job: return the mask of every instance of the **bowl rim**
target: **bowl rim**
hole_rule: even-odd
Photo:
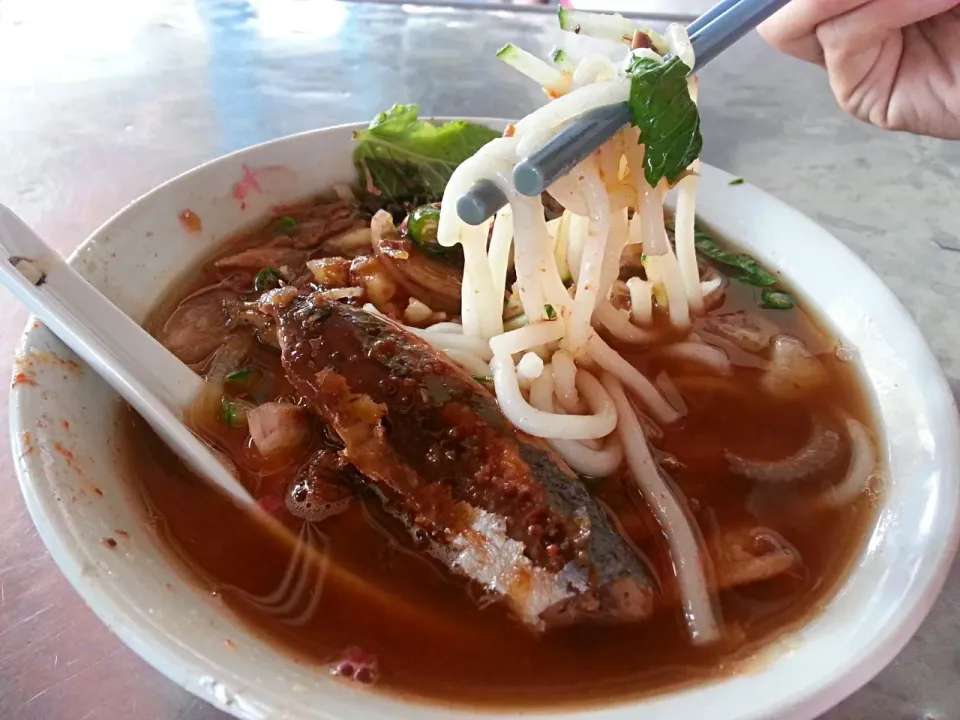
[[[939,363],[910,314],[873,270],[858,255],[823,227],[822,231],[832,242],[832,249],[877,284],[896,309],[897,321],[916,331],[922,363],[930,369],[936,393],[942,395],[954,418],[945,432],[955,440],[940,466],[944,479],[940,484],[955,483],[949,498],[952,523],[945,544],[928,546],[922,557],[926,572],[922,580],[914,580],[914,595],[899,608],[895,619],[875,633],[863,659],[816,686],[808,684],[799,693],[787,693],[778,708],[763,708],[785,718],[812,718],[844,699],[870,681],[900,652],[926,618],[943,587],[960,539],[960,497],[955,482],[960,475],[960,424],[955,399]],[[140,657],[165,676],[207,702],[211,697],[183,679],[186,668],[200,670],[203,663],[185,646],[153,626],[121,622],[136,610],[106,585],[96,589],[82,581],[83,561],[79,547],[71,547],[64,534],[46,520],[51,499],[40,496],[31,480],[32,468],[22,457],[29,448],[23,437],[28,427],[29,406],[16,386],[10,393],[10,432],[15,468],[25,503],[35,527],[58,567],[89,608]],[[163,190],[220,163],[225,163],[255,151],[261,151],[309,136],[363,129],[368,124],[352,122],[319,128],[281,137],[216,157],[171,178],[127,204],[97,228],[70,255],[67,261],[74,265],[85,250],[99,242],[133,208],[148,202]],[[604,712],[627,708],[645,700],[646,696],[610,705],[523,712],[529,716],[570,717],[581,714],[599,718],[615,717]],[[763,202],[814,225],[812,220],[769,193],[757,190]],[[20,358],[29,346],[37,318],[30,316],[14,355]],[[509,121],[497,118],[467,117],[458,118],[501,128]],[[730,180],[733,176],[705,163],[705,171]],[[245,718],[242,707],[219,707]],[[470,710],[450,708],[453,713],[471,717]],[[442,121],[454,118],[434,115],[423,119]],[[392,701],[410,703],[404,697],[386,696]],[[259,688],[250,687],[247,696],[254,699]],[[852,567],[834,594],[848,582]],[[743,717],[758,718],[770,715],[747,713]],[[427,707],[442,708],[440,704],[428,702]],[[808,304],[818,307],[811,297]]]

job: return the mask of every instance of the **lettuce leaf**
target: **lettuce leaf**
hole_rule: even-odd
[[[629,101],[633,124],[640,129],[640,142],[645,145],[644,174],[649,186],[654,187],[665,177],[672,186],[678,181],[685,170],[700,154],[702,147],[698,107],[689,96],[686,78],[691,69],[676,57],[663,61],[645,57],[634,57],[628,69],[631,82]]]
[[[460,120],[456,120],[439,125],[418,118],[419,109],[418,105],[394,105],[391,109],[376,116],[367,129],[354,133],[355,145],[353,160],[363,188],[379,196],[385,202],[409,203],[419,205],[439,201],[452,172],[464,161],[500,134],[486,127]]]

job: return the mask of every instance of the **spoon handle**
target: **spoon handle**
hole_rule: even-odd
[[[205,384],[202,379],[99,292],[67,264],[64,259],[8,208],[0,204],[0,283],[8,289],[38,318],[143,416],[172,448],[197,471],[242,505],[256,504],[253,498],[204,443],[183,424],[181,415],[199,396]]]

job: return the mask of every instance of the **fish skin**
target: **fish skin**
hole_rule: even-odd
[[[494,396],[433,347],[386,318],[327,299],[281,290],[263,298],[261,308],[276,319],[284,367],[291,383],[342,439],[346,459],[364,476],[391,514],[400,519],[425,549],[454,572],[468,578],[505,599],[516,616],[535,629],[586,622],[635,622],[651,615],[655,600],[654,588],[641,561],[571,469],[543,442],[519,432],[502,416]]]

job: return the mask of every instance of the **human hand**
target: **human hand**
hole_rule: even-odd
[[[960,0],[794,0],[759,27],[760,34],[779,51],[819,65],[827,70],[831,87],[841,107],[852,116],[885,129],[904,131],[950,139],[960,139]]]

